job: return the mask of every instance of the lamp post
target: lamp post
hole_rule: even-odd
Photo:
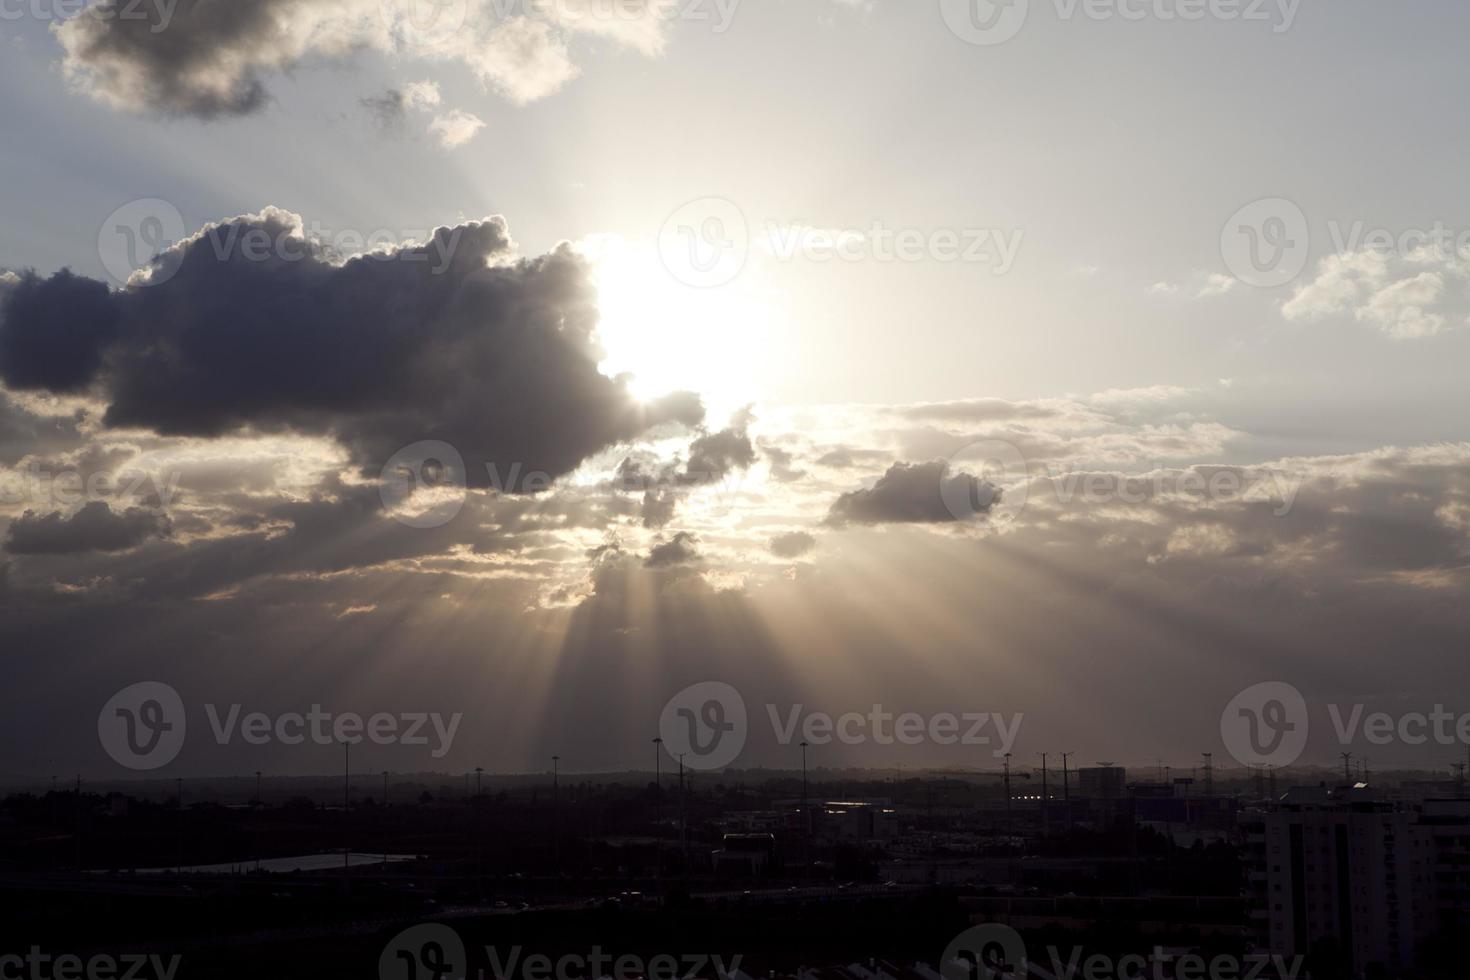
[[[663,741],[661,737],[652,738],[655,752],[656,793],[655,798],[655,872],[656,878],[661,878],[662,864],[661,841],[661,758]]]
[[[1069,757],[1076,753],[1070,752],[1061,753],[1063,764],[1064,794],[1064,806],[1066,813],[1066,818],[1067,828],[1070,833],[1072,826],[1072,811],[1070,805],[1070,801],[1068,771],[1068,763]]]
[[[688,856],[687,813],[687,792],[685,781],[684,753],[680,753],[678,757],[679,763],[680,811],[680,827],[682,859],[684,876],[687,882],[690,870]]]
[[[1048,800],[1048,784],[1047,753],[1041,753],[1042,765],[1041,769],[1042,779],[1041,812],[1042,834],[1044,838],[1047,834],[1048,820],[1047,808]]]
[[[805,876],[810,876],[810,837],[812,825],[808,797],[807,754],[808,742],[803,740],[800,744],[802,763],[802,799],[801,806],[804,826],[803,835],[803,860]]]

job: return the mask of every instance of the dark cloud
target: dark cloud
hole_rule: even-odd
[[[746,469],[755,462],[755,452],[747,432],[748,419],[743,417],[727,428],[698,437],[690,444],[688,461],[685,468],[684,483],[697,484],[717,482],[733,471]]]
[[[643,526],[651,529],[664,527],[673,520],[677,507],[677,495],[671,488],[661,487],[645,491],[640,513]]]
[[[241,116],[261,110],[270,100],[265,80],[304,65],[345,60],[366,49],[392,56],[432,48],[436,60],[451,60],[469,68],[482,83],[520,105],[554,93],[580,73],[568,47],[568,34],[591,32],[651,56],[663,48],[663,19],[656,4],[644,2],[626,18],[566,16],[564,8],[536,4],[513,17],[488,0],[446,4],[423,24],[415,0],[98,0],[54,29],[63,50],[62,69],[73,86],[118,109],[206,119]]]
[[[379,95],[369,96],[359,99],[360,103],[377,126],[384,130],[393,131],[401,128],[407,117],[409,102],[404,92],[397,89],[389,89]]]
[[[60,26],[57,32],[66,53],[66,68],[73,77],[87,77],[100,96],[125,107],[208,118],[251,113],[265,106],[268,97],[258,72],[263,67],[290,67],[304,50],[292,8],[325,10],[324,0],[179,0],[168,15],[163,5],[122,0],[101,0]]]
[[[828,520],[832,523],[950,523],[988,512],[999,499],[1001,493],[993,485],[964,473],[951,473],[946,460],[915,464],[896,463],[870,488],[842,494],[832,505]],[[951,506],[951,500],[964,506]]]
[[[83,439],[78,427],[82,420],[82,415],[39,415],[19,403],[0,388],[0,465],[10,465],[31,454],[64,451],[77,447]]]
[[[5,550],[17,555],[64,555],[91,552],[116,552],[133,548],[152,538],[165,537],[170,533],[171,523],[165,514],[134,507],[115,514],[105,502],[92,501],[67,518],[58,512],[40,516],[30,510],[10,524]]]
[[[768,459],[772,477],[781,482],[796,482],[806,475],[806,471],[794,466],[795,456],[792,452],[775,446],[762,446],[762,450]]]
[[[782,558],[795,558],[810,552],[817,544],[816,538],[809,533],[797,531],[777,535],[771,542],[770,548],[773,554]]]
[[[816,464],[831,468],[846,469],[888,460],[892,454],[882,450],[862,449],[840,446],[826,452],[817,459]]]
[[[64,269],[46,280],[28,272],[0,297],[0,378],[12,389],[75,392],[87,386],[100,367],[104,348],[116,338],[119,327],[119,312],[105,284],[77,276]]]
[[[670,539],[652,547],[644,564],[650,568],[666,568],[692,564],[698,561],[700,556],[697,547],[697,541],[693,534],[686,532],[679,532]]]
[[[1067,403],[1018,402],[995,398],[982,398],[936,403],[925,403],[895,408],[893,413],[907,419],[955,422],[1042,421],[1066,418],[1078,413],[1078,407]]]
[[[437,230],[429,243],[339,261],[302,234],[296,216],[271,209],[209,228],[156,259],[151,282],[110,293],[100,284],[66,274],[21,285],[0,307],[0,377],[10,386],[68,391],[87,386],[108,403],[103,422],[110,427],[146,428],[163,435],[212,437],[250,431],[328,435],[343,444],[363,471],[374,474],[398,449],[423,440],[443,441],[463,455],[469,484],[519,491],[567,473],[591,454],[667,421],[696,426],[703,414],[697,397],[684,392],[645,406],[596,369],[602,355],[595,341],[596,295],[586,262],[565,246],[539,258],[516,260],[504,222],[498,218]],[[741,449],[718,434],[695,444],[710,467],[738,463]],[[67,325],[54,337],[46,331],[57,322]]]

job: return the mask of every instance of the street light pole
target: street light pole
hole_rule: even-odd
[[[655,751],[656,792],[655,797],[655,872],[656,878],[661,878],[662,864],[661,831],[661,758],[663,741],[661,737],[656,737],[652,739]]]
[[[1041,753],[1042,765],[1041,771],[1042,777],[1041,812],[1042,836],[1047,836],[1048,820],[1047,808],[1048,800],[1048,784],[1047,753]]]
[[[1072,827],[1072,810],[1070,806],[1070,802],[1068,772],[1068,761],[1070,756],[1076,753],[1068,752],[1061,753],[1063,764],[1064,794],[1064,806],[1066,813],[1066,823],[1069,833]]]
[[[811,824],[808,794],[807,758],[808,742],[802,740],[800,744],[802,763],[802,789],[801,808],[804,827],[803,832],[803,851],[804,877],[810,877],[810,844]]]

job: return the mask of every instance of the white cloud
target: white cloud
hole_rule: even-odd
[[[441,104],[441,95],[439,87],[435,82],[426,80],[407,84],[402,89],[405,105],[410,108],[425,108],[436,107]]]
[[[270,99],[265,76],[287,72],[309,59],[345,60],[364,49],[418,60],[459,62],[469,67],[482,82],[515,103],[524,104],[551,95],[579,74],[568,47],[568,37],[592,33],[652,58],[665,50],[669,21],[669,0],[625,0],[610,6],[600,0],[538,0],[515,6],[525,12],[509,17],[501,0],[456,0],[439,6],[426,23],[416,0],[259,0],[237,4],[180,0],[164,30],[147,18],[116,17],[114,6],[124,0],[95,0],[90,7],[53,28],[63,50],[62,68],[74,87],[118,109],[211,117],[246,114],[262,109]],[[437,90],[420,86],[417,96],[437,99]]]
[[[429,125],[428,131],[443,149],[453,149],[461,146],[470,141],[485,125],[483,120],[471,113],[455,109],[435,117]]]
[[[1200,298],[1210,298],[1224,295],[1232,290],[1237,285],[1237,280],[1233,277],[1218,273],[1211,273],[1196,295]]]
[[[1463,292],[1455,293],[1448,288],[1451,280],[1465,280],[1468,270],[1464,261],[1429,247],[1405,255],[1382,250],[1365,250],[1328,256],[1319,263],[1315,279],[1299,288],[1282,306],[1282,314],[1289,321],[1315,321],[1334,316],[1351,315],[1356,321],[1375,327],[1393,339],[1416,339],[1437,335],[1449,327],[1451,316],[1463,321],[1467,309]]]

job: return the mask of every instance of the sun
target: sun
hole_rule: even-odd
[[[784,316],[772,293],[762,290],[758,274],[748,269],[739,280],[717,288],[701,289],[679,283],[663,266],[652,243],[640,244],[615,236],[601,236],[580,246],[594,262],[600,314],[598,334],[606,355],[599,368],[608,376],[631,375],[630,392],[646,401],[674,391],[690,390],[700,394],[711,417],[720,417],[761,399],[775,356],[774,339]]]

